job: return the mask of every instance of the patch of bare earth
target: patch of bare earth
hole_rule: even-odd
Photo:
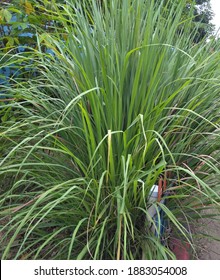
[[[200,260],[220,260],[220,216],[216,216],[215,218],[209,217],[211,218],[203,218],[198,221],[198,223],[195,227],[194,231],[195,233],[200,235],[201,233],[201,236],[196,243],[197,250],[197,254],[196,258]],[[213,214],[213,210],[207,210],[205,211],[207,215],[211,215]]]

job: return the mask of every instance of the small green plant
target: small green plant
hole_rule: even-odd
[[[158,182],[160,175],[171,174],[167,179],[169,190],[165,205],[158,202],[154,202],[156,209],[162,208],[172,227],[176,228],[181,237],[192,245],[194,238],[189,229],[191,223],[202,215],[202,209],[206,205],[219,207],[219,119],[219,50],[211,51],[212,42],[194,45],[190,19],[181,22],[182,15],[185,5],[184,0],[175,6],[170,1],[116,0],[97,2],[85,1],[69,1],[67,6],[55,6],[66,35],[65,41],[59,31],[49,34],[45,33],[37,36],[38,48],[32,51],[28,57],[22,54],[11,57],[12,61],[29,59],[38,75],[26,81],[16,80],[6,93],[15,99],[9,103],[1,103],[1,110],[10,109],[16,117],[16,122],[9,117],[0,124],[1,157],[0,168],[1,190],[0,203],[1,231],[3,235],[1,252],[3,259],[168,259],[176,258],[167,245],[161,243],[160,224],[156,225],[158,234],[154,236],[149,229],[150,218],[147,210],[149,206],[148,198],[151,187]],[[53,50],[54,55],[42,52],[43,45]]]

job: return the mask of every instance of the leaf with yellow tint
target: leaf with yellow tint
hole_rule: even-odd
[[[34,8],[30,2],[26,1],[25,2],[25,10],[27,15],[30,15],[33,11],[34,13]]]

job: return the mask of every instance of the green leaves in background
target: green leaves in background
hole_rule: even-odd
[[[190,228],[203,214],[204,206],[219,210],[220,144],[220,116],[219,77],[220,73],[219,58],[220,49],[215,40],[194,43],[197,33],[192,16],[182,21],[187,1],[177,1],[174,7],[171,0],[163,1],[128,0],[78,1],[71,0],[65,5],[53,2],[55,11],[45,10],[45,14],[59,18],[51,32],[36,24],[37,35],[35,47],[19,55],[5,56],[2,66],[19,63],[21,75],[28,67],[30,74],[29,79],[11,78],[9,86],[4,87],[5,95],[16,99],[1,104],[1,110],[6,113],[0,126],[0,209],[2,240],[1,253],[3,259],[165,259],[175,258],[169,247],[169,231],[161,232],[162,216],[165,215],[173,231],[182,240],[192,245],[195,237]],[[166,206],[154,200],[158,223],[154,222],[158,235],[151,233],[148,209],[153,204],[148,198],[152,185],[157,184],[161,177],[166,177],[169,191],[165,198]],[[45,47],[53,48],[54,54],[45,52]],[[164,11],[166,4],[171,8]],[[164,215],[159,211],[163,207]],[[37,75],[31,74],[32,69]]]
[[[0,23],[6,21],[4,22],[9,23],[11,20],[12,16],[11,12],[6,9],[1,9],[0,12]]]

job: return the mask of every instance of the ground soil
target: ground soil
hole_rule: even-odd
[[[200,238],[196,241],[197,249],[197,254],[194,258],[201,260],[220,260],[220,241],[217,240],[218,239],[220,240],[220,219],[206,218],[204,218],[199,220],[197,225],[195,227],[194,232],[198,234],[202,233],[204,236]],[[211,214],[212,212],[213,211],[209,210],[205,212],[208,214]]]

